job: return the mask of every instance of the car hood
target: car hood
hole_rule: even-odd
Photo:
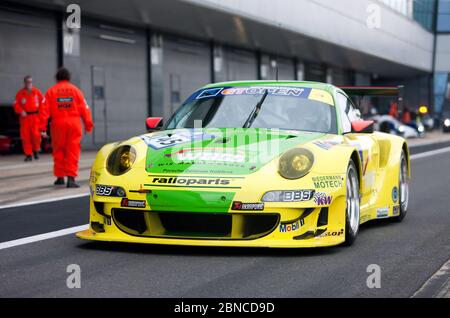
[[[271,129],[251,129],[186,129],[166,131],[140,136],[141,140],[147,145],[145,168],[148,173],[163,174],[194,174],[201,175],[205,174],[242,175],[254,173],[289,149],[302,145],[325,136],[323,133],[317,133]]]

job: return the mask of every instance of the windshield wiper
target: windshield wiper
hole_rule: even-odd
[[[246,121],[243,126],[243,128],[250,128],[254,121],[257,117],[261,109],[263,104],[269,93],[267,89],[266,89],[262,97],[255,107],[252,111],[250,115]]]

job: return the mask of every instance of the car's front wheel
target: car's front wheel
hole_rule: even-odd
[[[348,246],[352,245],[356,239],[359,230],[360,220],[360,190],[358,174],[356,167],[353,161],[350,161],[347,171],[346,186],[346,216],[345,239],[345,245]]]
[[[400,222],[405,218],[407,212],[409,201],[409,184],[408,165],[406,156],[404,151],[402,151],[400,162],[399,173],[399,206],[399,215],[394,218],[395,221]]]

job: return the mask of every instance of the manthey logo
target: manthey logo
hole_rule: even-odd
[[[243,152],[227,152],[220,149],[212,149],[204,148],[206,149],[197,148],[195,149],[185,149],[166,155],[166,156],[176,160],[180,162],[193,161],[221,162],[232,163],[244,163],[246,160],[245,156]]]
[[[152,135],[145,135],[139,136],[152,151],[163,153],[165,157],[175,164],[180,164],[192,162],[227,164],[234,166],[239,165],[258,165],[263,162],[268,162],[281,153],[286,147],[286,141],[290,139],[293,148],[296,142],[295,138],[300,136],[300,132],[296,131],[288,131],[277,129],[261,129],[253,131],[242,131],[242,129],[232,128],[225,128],[221,129],[213,128],[204,129],[202,125],[202,121],[195,121],[197,128],[189,129],[179,129],[172,131],[168,131]]]

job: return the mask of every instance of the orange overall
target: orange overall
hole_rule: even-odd
[[[17,92],[13,110],[20,115],[20,133],[24,154],[27,156],[31,156],[35,152],[39,152],[41,147],[40,123],[39,118],[39,112],[43,103],[43,96],[40,90],[33,87],[30,92],[24,88]],[[25,117],[19,114],[23,112],[27,113]]]
[[[91,113],[81,90],[68,81],[59,81],[56,85],[52,86],[47,92],[45,96],[45,101],[41,113],[41,130],[45,130],[49,118],[51,118],[50,130],[52,141],[54,165],[54,175],[57,177],[76,177],[78,174],[78,163],[81,149],[82,129],[81,120],[83,121],[86,132],[91,132],[93,128],[93,123]]]

